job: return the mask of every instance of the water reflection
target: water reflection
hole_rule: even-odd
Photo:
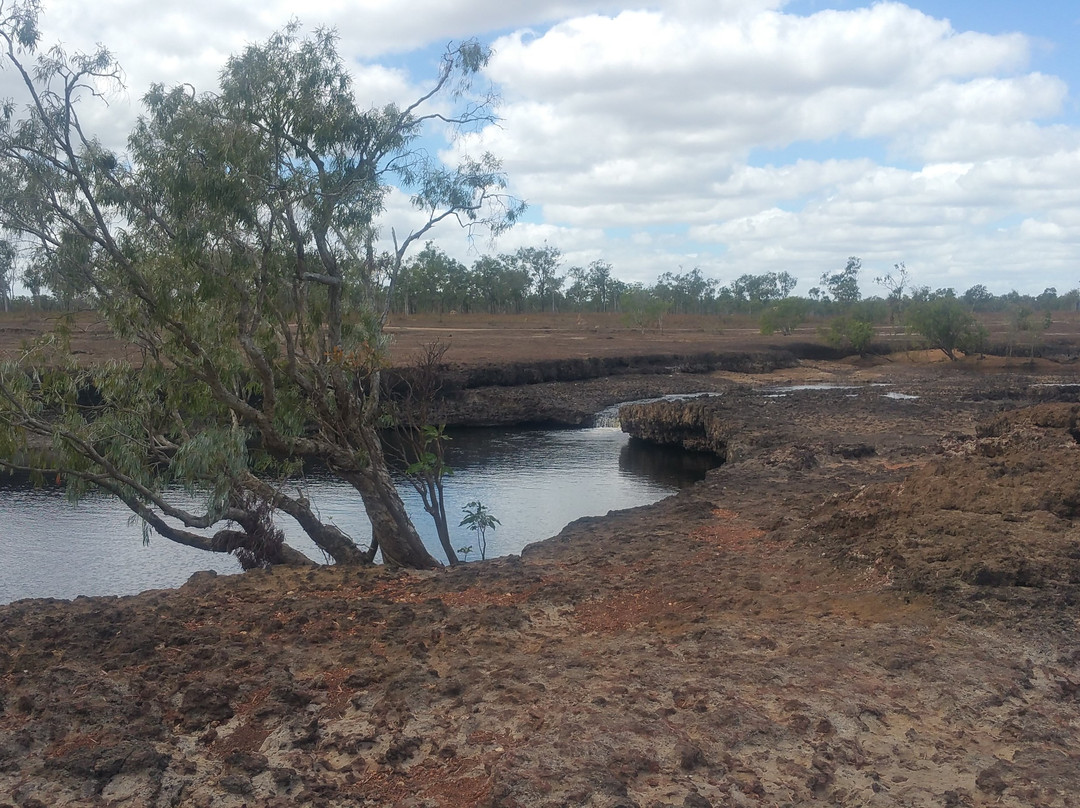
[[[661,485],[669,486],[674,489],[683,487],[690,481],[696,481],[704,478],[708,471],[718,465],[718,458],[712,453],[687,451],[673,446],[659,446],[632,437],[619,452],[619,472],[646,477]]]
[[[447,482],[447,507],[455,547],[475,544],[472,533],[458,526],[465,503],[480,499],[502,523],[488,538],[488,557],[519,552],[526,544],[555,535],[569,522],[580,517],[651,503],[702,477],[716,459],[634,441],[615,428],[577,430],[463,430],[452,433],[446,459],[455,472]],[[90,494],[77,507],[69,504],[55,485],[35,490],[0,479],[0,604],[25,597],[73,597],[80,594],[127,594],[150,588],[177,586],[196,570],[240,571],[234,559],[182,547],[155,536],[144,548],[140,526],[131,521],[129,512],[106,495]],[[313,473],[301,482],[324,520],[332,521],[364,545],[370,540],[370,526],[354,491],[333,478]],[[439,559],[443,556],[432,524],[415,492],[401,479],[399,488],[426,544]],[[282,526],[294,547],[322,562],[322,554],[289,519],[283,517]]]

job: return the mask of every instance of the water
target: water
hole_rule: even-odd
[[[765,388],[773,394],[784,394],[794,392],[827,391],[834,390],[849,390],[858,389],[858,385],[845,385],[830,383],[808,383],[804,384],[794,384]]]
[[[866,385],[845,385],[830,383],[813,383],[811,384],[796,384],[764,388],[762,394],[767,398],[786,398],[790,393],[828,391],[860,391],[858,392],[845,392],[845,397],[856,398],[865,389],[891,386],[890,384],[880,383],[873,383]],[[893,391],[880,394],[885,398],[902,401],[913,400],[918,400],[920,396]]]
[[[454,546],[476,545],[474,534],[458,525],[464,504],[480,499],[502,523],[488,538],[488,557],[520,552],[526,544],[555,535],[573,519],[653,502],[702,477],[715,459],[634,442],[616,428],[596,428],[580,430],[471,430],[454,433],[446,457],[455,474],[447,480],[447,507]],[[180,586],[194,571],[212,569],[220,573],[238,573],[240,565],[231,557],[186,548],[152,534],[150,546],[143,546],[141,525],[130,520],[130,512],[106,494],[87,495],[77,506],[69,504],[58,487],[38,489],[10,485],[0,476],[0,604],[28,597],[72,598],[78,595],[130,594],[148,589]],[[313,476],[303,482],[312,502],[320,506],[322,519],[333,522],[365,546],[370,538],[370,528],[356,493],[332,478]],[[424,512],[418,495],[402,480],[399,489],[427,546],[438,559],[444,559],[431,518]],[[317,560],[326,560],[288,517],[281,516],[281,525],[293,546]]]

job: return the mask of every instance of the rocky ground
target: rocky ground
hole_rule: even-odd
[[[0,609],[0,806],[682,806],[1070,806],[1080,804],[1080,644],[1076,633],[1080,587],[1080,456],[1076,366],[969,360],[958,367],[911,355],[876,361],[812,362],[751,375],[725,370],[689,375],[664,373],[463,392],[456,406],[556,401],[569,412],[639,393],[711,391],[721,396],[628,416],[628,426],[722,452],[729,460],[701,484],[653,506],[586,519],[516,556],[426,574],[370,569],[275,570],[232,577],[196,576],[180,590],[69,602],[23,601]],[[775,385],[823,382],[852,388],[781,393]]]

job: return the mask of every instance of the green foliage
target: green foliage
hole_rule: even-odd
[[[890,323],[895,323],[908,302],[904,290],[910,286],[911,278],[903,261],[894,265],[894,271],[875,278],[876,283],[886,288],[888,292],[886,300],[888,306]]]
[[[822,328],[822,336],[828,344],[841,350],[850,351],[863,355],[869,350],[875,335],[873,322],[852,316],[844,315],[833,319],[826,328]]]
[[[973,309],[977,311],[986,309],[994,299],[994,295],[982,284],[976,284],[968,289],[962,296],[962,301]]]
[[[476,532],[481,561],[486,558],[487,543],[486,534],[488,530],[494,530],[501,522],[493,516],[487,507],[480,501],[472,501],[462,508],[465,515],[458,526],[465,526]]]
[[[878,325],[890,322],[890,307],[888,301],[877,298],[867,298],[859,301],[849,306],[846,312],[849,317]]]
[[[671,307],[671,303],[658,297],[651,291],[637,287],[633,287],[623,295],[621,306],[624,321],[632,327],[638,329],[644,334],[647,329],[652,328],[662,332],[664,316]]]
[[[442,476],[452,476],[453,472],[451,468],[445,465],[442,451],[433,451],[434,447],[439,447],[450,439],[445,433],[445,426],[424,425],[420,429],[420,450],[416,459],[405,468],[406,475],[421,475],[429,473],[437,473]]]
[[[785,336],[789,335],[805,321],[810,309],[810,301],[803,298],[790,297],[782,300],[766,309],[762,314],[759,320],[761,334],[770,335],[779,330]]]
[[[41,9],[39,0],[18,0],[2,10],[7,16],[2,22],[9,45],[13,45],[23,49],[31,50],[35,49],[40,39],[39,20]]]
[[[466,267],[430,242],[404,266],[398,282],[399,295],[404,295],[414,309],[443,313],[451,311],[469,312],[473,291]]]
[[[904,299],[904,290],[910,286],[911,278],[903,261],[894,265],[894,271],[875,278],[875,283],[885,287],[888,292],[888,300],[893,301],[898,303]]]
[[[649,291],[655,297],[667,303],[670,310],[676,314],[702,313],[714,298],[718,282],[704,277],[700,269],[696,267],[685,273],[664,272],[660,275],[654,287]]]
[[[228,59],[216,93],[154,85],[143,97],[144,111],[128,140],[129,154],[116,156],[86,132],[79,115],[110,85],[119,86],[121,70],[104,47],[89,54],[67,54],[59,47],[35,58],[37,5],[29,2],[0,20],[5,59],[21,80],[27,104],[6,104],[0,125],[0,235],[28,257],[27,275],[62,300],[88,299],[117,336],[141,352],[140,362],[84,370],[72,367],[59,348],[63,335],[47,341],[0,374],[0,465],[61,473],[76,493],[90,485],[112,492],[162,535],[195,546],[220,549],[187,529],[239,523],[254,541],[266,503],[295,517],[318,545],[340,562],[366,558],[342,532],[321,522],[303,493],[293,496],[250,473],[283,472],[311,460],[332,468],[368,502],[376,540],[387,562],[423,566],[431,563],[391,484],[378,433],[387,340],[382,331],[391,289],[411,245],[447,218],[498,232],[515,221],[524,207],[507,195],[498,160],[484,153],[445,167],[415,147],[429,120],[466,128],[493,119],[491,94],[469,92],[489,53],[474,41],[447,50],[434,85],[412,106],[359,104],[333,30],[304,35],[296,22]],[[395,183],[410,193],[421,223],[411,231],[394,232],[394,251],[380,255],[373,248],[386,197]],[[203,499],[199,513],[179,506],[172,493],[176,488]],[[48,454],[34,458],[7,449],[49,442]]]
[[[0,301],[5,312],[9,310],[16,280],[17,266],[17,255],[15,247],[8,241],[0,239]]]
[[[532,287],[541,309],[548,303],[552,312],[556,306],[556,296],[565,278],[557,276],[561,258],[561,250],[546,243],[541,248],[529,247],[521,247],[509,260],[512,266],[524,273],[531,279]]]
[[[618,303],[623,284],[612,277],[613,266],[604,260],[597,260],[590,263],[586,268],[572,267],[567,274],[573,283],[566,293],[567,299],[579,308],[602,312],[614,310]]]
[[[751,314],[758,307],[787,297],[797,284],[797,280],[787,272],[776,273],[770,272],[760,275],[742,275],[731,284],[729,291],[733,298],[741,303],[745,303],[747,311]]]
[[[1045,311],[1041,315],[1026,306],[1019,305],[1010,312],[1009,323],[1009,355],[1012,355],[1013,345],[1022,338],[1027,340],[1029,351],[1029,358],[1033,360],[1037,349],[1041,341],[1042,333],[1049,329],[1052,324],[1052,315],[1050,311]]]
[[[845,269],[834,274],[824,273],[821,277],[822,284],[832,297],[833,301],[842,305],[847,305],[857,302],[861,296],[858,284],[858,276],[861,269],[861,259],[853,256],[848,259]]]
[[[1036,307],[1043,311],[1049,312],[1056,308],[1059,296],[1055,287],[1047,287],[1035,300]]]
[[[939,297],[928,301],[914,303],[907,309],[906,322],[909,330],[924,337],[931,347],[942,350],[950,359],[956,360],[955,351],[971,352],[979,350],[985,342],[986,332],[976,321],[966,306],[958,300],[944,297]]]

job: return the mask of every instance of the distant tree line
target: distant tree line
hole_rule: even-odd
[[[534,312],[630,312],[649,303],[671,314],[760,315],[775,311],[823,317],[847,313],[875,323],[897,322],[906,307],[941,299],[958,301],[972,312],[1002,312],[1024,307],[1032,312],[1080,311],[1080,288],[1060,294],[1051,286],[1035,297],[1014,291],[996,297],[980,283],[959,294],[953,289],[915,285],[903,262],[895,265],[892,271],[873,280],[885,293],[864,297],[861,285],[862,261],[851,256],[841,270],[823,273],[818,284],[803,297],[793,297],[798,280],[787,271],[740,275],[728,284],[705,276],[700,268],[664,272],[650,285],[619,280],[612,264],[604,260],[564,268],[561,251],[550,245],[520,248],[516,252],[477,257],[470,268],[430,243],[403,266],[393,297],[394,313],[411,314],[460,312],[498,314]]]
[[[771,302],[788,297],[796,285],[796,279],[788,272],[743,275],[725,287],[716,279],[705,277],[700,269],[662,273],[652,286],[617,279],[612,264],[598,259],[585,266],[563,267],[562,253],[553,246],[519,248],[516,252],[478,257],[470,267],[448,255],[431,242],[425,248],[403,266],[393,294],[393,312],[400,314],[446,313],[450,312],[500,314],[535,312],[630,312],[649,304],[661,304],[666,312],[678,314],[709,314],[758,313]]]
[[[869,351],[881,327],[892,327],[894,334],[904,333],[920,337],[927,347],[941,350],[951,359],[957,358],[957,352],[980,352],[988,349],[989,332],[976,317],[977,313],[1004,313],[1005,344],[994,346],[1009,355],[1020,349],[1033,357],[1056,312],[1080,312],[1080,289],[1074,289],[1060,296],[1055,288],[1047,288],[1039,296],[1023,295],[1015,291],[996,297],[982,285],[975,285],[959,296],[952,288],[932,289],[925,285],[916,285],[903,263],[895,264],[892,271],[874,279],[874,283],[885,290],[886,294],[864,298],[859,287],[861,259],[851,256],[843,270],[821,275],[821,285],[810,290],[807,298],[787,297],[771,305],[761,313],[760,324],[762,333],[791,333],[811,316],[816,315],[829,318],[817,329],[824,339],[836,347],[861,353]]]
[[[873,281],[883,293],[864,297],[861,285],[862,263],[860,257],[849,257],[843,269],[821,274],[820,281],[803,296],[794,296],[798,280],[787,271],[740,275],[728,284],[705,276],[700,268],[662,272],[652,285],[618,279],[612,264],[599,258],[585,266],[564,266],[562,251],[551,245],[521,248],[511,253],[478,256],[470,266],[448,255],[432,241],[401,266],[391,288],[391,312],[400,315],[466,313],[479,314],[517,314],[535,312],[620,313],[643,327],[667,314],[728,315],[744,314],[761,317],[764,331],[789,333],[808,318],[843,316],[862,322],[901,325],[909,307],[937,300],[955,301],[971,313],[1016,312],[1029,318],[1047,312],[1080,311],[1080,288],[1060,294],[1052,286],[1035,296],[1014,291],[996,296],[979,283],[964,291],[915,285],[903,262]],[[73,309],[93,307],[92,301],[65,292],[51,292],[34,273],[18,275],[15,255],[6,242],[0,241],[0,309]],[[28,296],[13,297],[17,279],[32,293]]]

